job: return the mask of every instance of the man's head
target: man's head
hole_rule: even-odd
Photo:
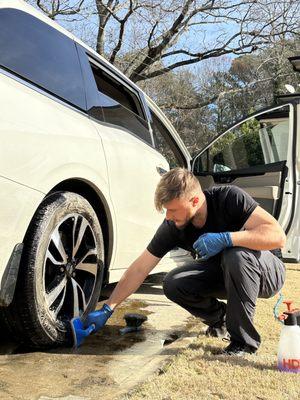
[[[164,207],[166,210],[166,219],[174,222],[177,228],[183,228],[193,219],[205,200],[205,197],[201,189],[200,183],[192,173],[183,168],[175,168],[163,175],[156,189],[155,196],[155,205],[158,211],[162,211]]]

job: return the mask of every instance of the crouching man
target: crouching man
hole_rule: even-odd
[[[257,298],[268,298],[275,295],[283,285],[285,277],[285,268],[282,262],[271,250],[283,247],[286,239],[283,230],[275,219],[265,211],[244,191],[234,186],[215,187],[202,191],[199,182],[191,172],[181,168],[175,168],[162,176],[155,193],[155,205],[158,210],[166,209],[166,217],[148,246],[126,271],[103,308],[95,313],[100,316],[98,329],[105,324],[116,306],[136,290],[164,255],[175,247],[180,247],[197,255],[198,259],[171,271],[166,275],[163,285],[164,292],[166,296],[208,325],[207,336],[230,337],[230,343],[222,352],[231,355],[242,355],[246,353],[255,353],[261,342],[260,336],[253,324],[253,320]],[[227,304],[219,300],[227,298]]]

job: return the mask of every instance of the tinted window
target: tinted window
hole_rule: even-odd
[[[108,74],[103,71],[99,70],[97,74],[95,75],[97,84],[100,89],[102,93],[114,100],[121,105],[131,111],[143,117],[143,115],[138,107],[138,100],[135,95],[120,83],[117,81],[112,79]]]
[[[180,156],[176,147],[172,141],[170,132],[168,130],[156,115],[151,111],[152,123],[152,128],[154,141],[156,149],[166,158],[169,164],[170,168],[173,168],[179,166],[184,166],[184,162],[182,161]]]
[[[87,110],[90,115],[95,118],[101,121],[105,121],[104,120],[103,110],[101,104],[101,96],[99,96],[99,92],[97,87],[92,69],[85,49],[77,43],[76,44],[80,60],[81,67],[83,75],[83,79],[85,84],[86,96]]]
[[[143,117],[142,110],[137,96],[126,87],[113,78],[104,71],[103,71],[97,66],[91,63],[92,69],[99,93],[100,103],[103,109],[104,119],[106,122],[123,127],[136,135],[143,140],[151,144],[152,144],[151,136],[148,128],[148,124]]]
[[[0,40],[0,65],[19,75],[29,81],[37,85],[79,107],[85,109],[85,97],[80,67],[75,45],[73,41],[53,28],[34,17],[21,11],[12,9],[0,9],[0,25],[1,29]]]
[[[233,128],[221,137],[210,146],[208,152],[208,164],[207,161],[207,152],[197,159],[195,166],[198,172],[206,172],[208,167],[209,172],[224,172],[250,168],[256,166],[260,166],[287,160],[287,155],[289,132],[289,127],[288,108],[285,108],[271,114],[261,114],[246,121]]]

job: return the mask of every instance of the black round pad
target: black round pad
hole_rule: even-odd
[[[124,318],[128,327],[138,327],[142,325],[142,323],[146,321],[147,320],[147,316],[140,314],[130,313],[128,313],[124,315]]]

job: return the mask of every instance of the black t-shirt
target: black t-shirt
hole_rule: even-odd
[[[205,224],[201,229],[197,228],[190,222],[184,229],[178,229],[175,224],[171,221],[164,220],[158,229],[148,246],[147,250],[153,255],[160,258],[175,247],[179,247],[191,252],[194,254],[193,244],[201,234],[212,232],[231,232],[241,230],[247,220],[258,204],[253,198],[241,189],[235,186],[223,186],[221,187],[214,187],[204,191],[207,203],[207,219]]]

